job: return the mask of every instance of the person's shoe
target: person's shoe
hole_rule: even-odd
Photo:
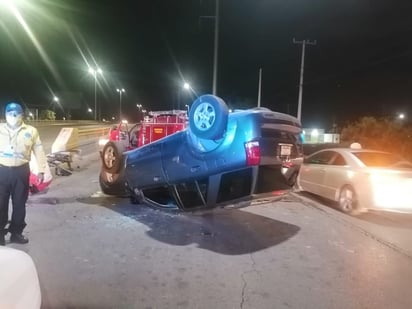
[[[25,244],[29,242],[29,239],[24,236],[21,234],[11,234],[10,241],[12,243]]]
[[[4,235],[1,235],[0,238],[0,246],[5,246],[5,239]]]

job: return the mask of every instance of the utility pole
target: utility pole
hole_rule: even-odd
[[[259,87],[258,92],[258,105],[256,106],[260,107],[261,105],[261,90],[262,74],[262,68],[260,68],[259,71],[259,84],[258,89]]]
[[[306,45],[316,45],[316,40],[311,42],[310,40],[296,41],[294,37],[293,39],[293,43],[296,44],[302,44],[302,48],[301,65],[300,74],[299,91],[298,106],[297,117],[300,122],[301,120],[302,103],[303,87],[303,82],[304,68],[305,48]]]

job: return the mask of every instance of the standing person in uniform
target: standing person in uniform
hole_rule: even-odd
[[[37,160],[39,172],[37,178],[39,184],[43,182],[47,161],[37,129],[23,122],[23,110],[20,104],[14,103],[10,103],[6,105],[5,112],[6,123],[0,123],[0,245],[5,245],[5,236],[7,232],[5,229],[8,219],[8,210],[10,196],[12,201],[12,216],[10,225],[8,231],[11,233],[10,242],[22,244],[28,243],[28,238],[22,235],[23,229],[25,228],[26,204],[29,192],[29,181],[30,171],[29,164],[31,153],[33,152]]]

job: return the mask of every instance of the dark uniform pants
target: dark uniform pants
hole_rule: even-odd
[[[30,171],[29,164],[25,164],[17,167],[8,167],[0,165],[0,233],[5,234],[5,230],[8,220],[9,199],[12,198],[12,216],[11,223],[9,227],[9,233],[21,233],[26,225],[25,221],[26,211],[26,204],[29,192],[29,183]]]

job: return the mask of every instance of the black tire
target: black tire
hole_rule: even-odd
[[[339,196],[338,205],[339,209],[344,213],[351,214],[357,214],[359,210],[358,206],[359,207],[356,193],[354,189],[350,186],[346,185],[341,188]]]
[[[144,200],[143,195],[143,194],[140,190],[138,194],[134,193],[136,192],[131,193],[130,198],[130,200],[131,204],[138,205],[142,204]]]
[[[99,175],[99,181],[100,187],[103,193],[109,195],[117,196],[122,197],[126,197],[130,196],[130,194],[125,185],[125,181],[124,178],[123,173],[119,174],[112,174],[102,170]]]
[[[297,179],[298,175],[298,172],[293,172],[291,176],[287,179],[287,183],[291,188],[295,188],[296,186]]]
[[[122,143],[118,142],[109,141],[104,147],[101,154],[102,166],[102,170],[109,173],[116,174],[120,172],[122,166],[123,160],[123,152],[125,151],[125,147]]]
[[[228,107],[222,99],[216,96],[210,95],[202,95],[191,106],[189,117],[189,127],[192,133],[199,138],[208,139],[218,139],[222,137],[226,129],[228,120]]]

